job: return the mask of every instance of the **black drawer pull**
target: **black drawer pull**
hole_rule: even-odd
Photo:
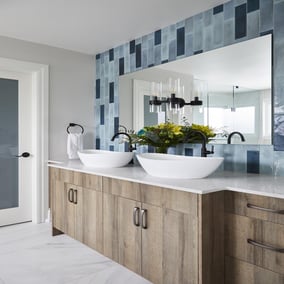
[[[74,191],[71,187],[68,191],[68,201],[72,203],[73,203],[74,199]]]
[[[147,229],[148,228],[147,221],[147,209],[142,209],[141,212],[141,225],[143,229]]]
[[[259,210],[268,212],[278,214],[284,214],[284,210],[276,210],[267,208],[261,207],[254,205],[248,203],[247,206],[249,208]]]
[[[134,207],[133,210],[133,221],[134,225],[138,227],[140,226],[139,217],[139,211],[140,211],[139,207]]]
[[[284,253],[284,248],[280,248],[274,247],[270,245],[265,244],[249,239],[247,239],[247,242],[252,245],[266,249],[277,252],[282,253]]]

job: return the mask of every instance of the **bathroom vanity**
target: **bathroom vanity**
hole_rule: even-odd
[[[284,192],[283,187],[284,179],[265,176],[230,173],[217,173],[205,179],[191,180],[179,180],[155,178],[147,175],[141,167],[128,167],[108,169],[93,169],[84,167],[78,160],[67,163],[50,164],[50,204],[52,212],[53,235],[65,233],[89,246],[154,283],[173,284],[194,283],[198,284],[205,283],[219,284],[268,283],[279,284],[284,282],[284,214]]]

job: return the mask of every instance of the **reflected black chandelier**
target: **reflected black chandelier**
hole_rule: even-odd
[[[152,94],[160,94],[159,96],[157,95],[152,95],[150,101],[149,99],[150,112],[156,112],[154,111],[160,112],[162,108],[162,105],[166,105],[166,110],[168,111],[172,111],[176,113],[180,110],[185,106],[187,105],[196,106],[200,106],[204,103],[200,100],[198,96],[195,96],[194,99],[187,103],[183,97],[178,97],[177,98],[176,93],[180,94],[184,97],[184,85],[181,89],[180,84],[180,79],[178,79],[174,81],[174,85],[172,84],[172,80],[170,77],[169,81],[168,92],[170,93],[170,97],[162,97],[162,83],[155,84],[153,81],[152,86]]]

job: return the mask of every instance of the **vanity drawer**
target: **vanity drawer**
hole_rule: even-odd
[[[230,257],[225,257],[225,284],[284,284],[284,275],[279,274],[271,271],[246,262],[241,261]]]
[[[225,216],[225,255],[233,257],[238,259],[281,274],[284,275],[284,225],[282,225],[253,218],[227,213]]]
[[[275,198],[244,193],[227,191],[225,193],[225,212],[231,213],[263,220],[272,222],[284,225],[284,199]]]

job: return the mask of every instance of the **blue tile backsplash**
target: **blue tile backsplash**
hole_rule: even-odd
[[[119,108],[118,85],[120,75],[162,64],[178,59],[254,38],[269,33],[273,33],[273,86],[274,108],[274,126],[273,145],[215,145],[215,155],[225,157],[223,168],[227,170],[268,174],[273,175],[284,175],[284,151],[284,129],[284,5],[284,0],[233,0],[188,18],[139,38],[134,39],[129,42],[96,55],[95,119],[96,123],[96,148],[119,150],[118,144],[109,140],[119,127]],[[182,155],[200,155],[200,145],[185,145],[181,150]]]

